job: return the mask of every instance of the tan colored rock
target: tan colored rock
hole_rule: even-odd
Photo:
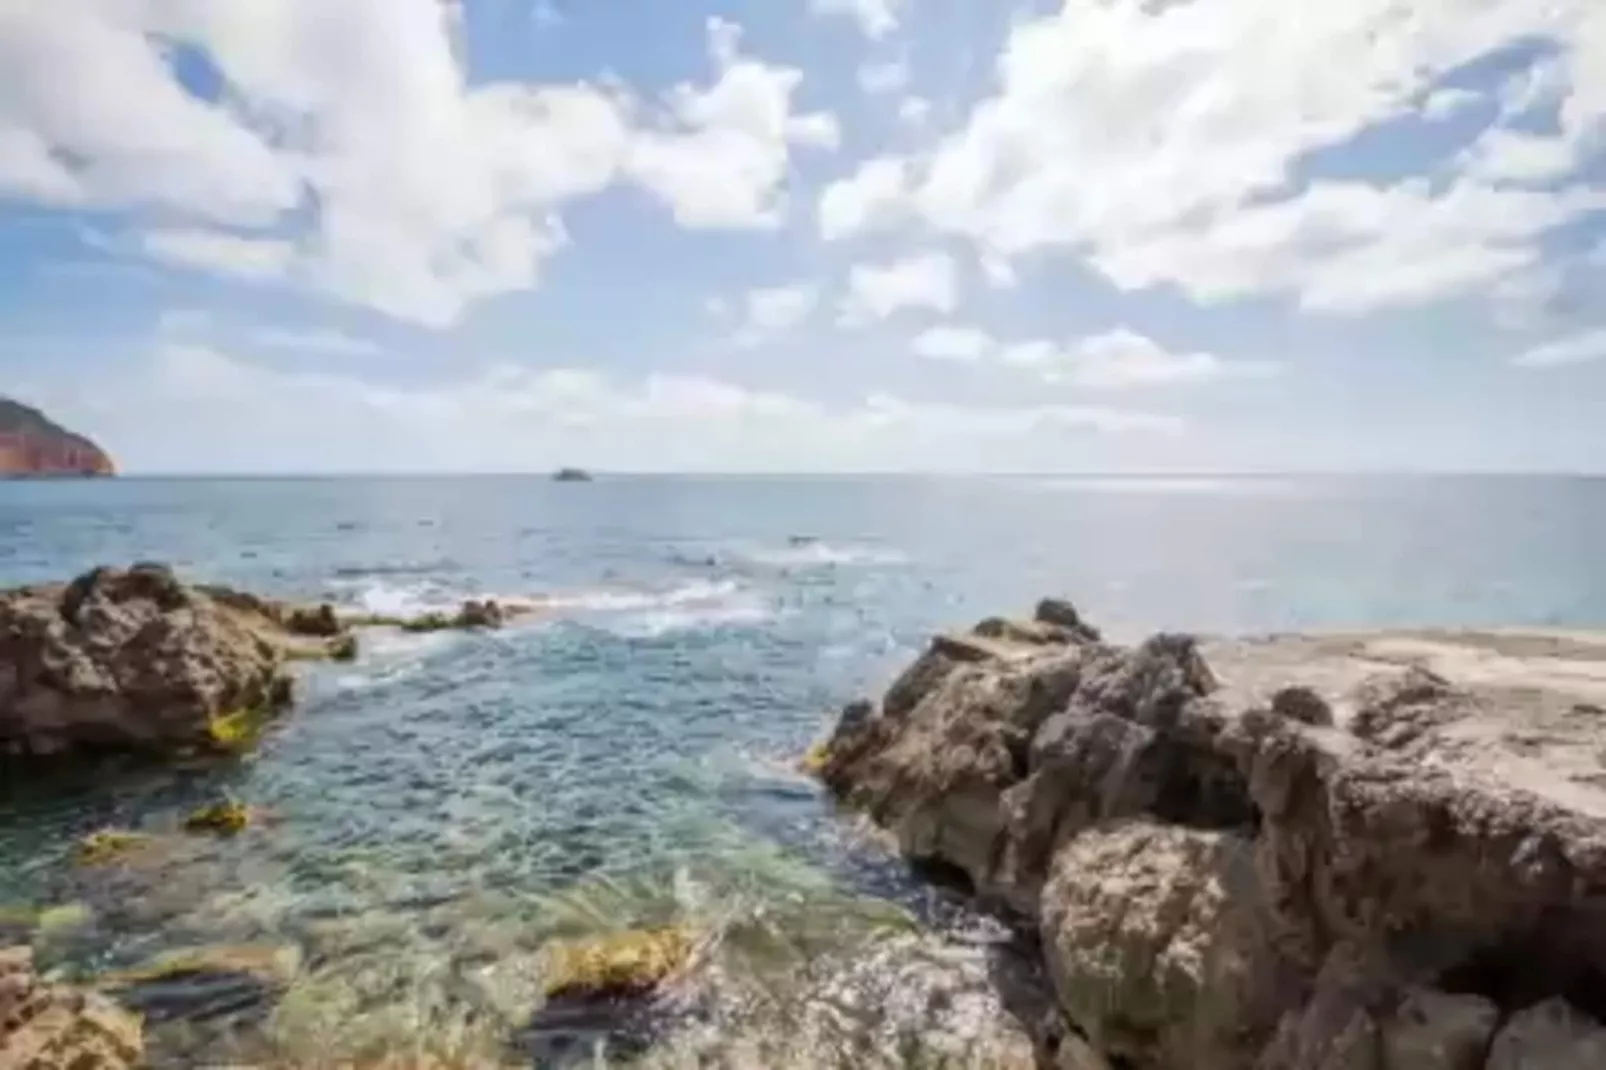
[[[1576,1010],[1563,1000],[1552,999],[1514,1015],[1500,1031],[1489,1051],[1486,1070],[1598,1070],[1606,1065],[1606,1028]]]
[[[1256,924],[1251,853],[1247,842],[1232,834],[1168,827],[1140,821],[1090,829],[1057,853],[1043,896],[1042,933],[1047,963],[1063,1008],[1096,1050],[1134,1066],[1231,1066],[1245,1063],[1239,1039],[1268,1002],[1268,993],[1257,989],[1272,979],[1264,969]]]
[[[121,1070],[142,1064],[143,1043],[140,1019],[105,999],[67,986],[44,984],[34,971],[31,951],[26,946],[0,950],[0,1067],[4,1070]]]
[[[837,796],[897,833],[905,853],[958,866],[982,893],[1039,922],[1070,1025],[1102,1055],[1144,1070],[1375,1070],[1481,1067],[1497,1004],[1575,997],[1606,972],[1606,636],[1572,632],[1417,632],[1203,641],[1163,634],[1129,649],[1092,640],[1072,607],[1059,606],[1025,624],[995,617],[970,634],[942,636],[889,688],[882,703],[850,705],[823,751],[820,776]],[[1567,1045],[1589,1053],[1593,1032],[1557,1025],[1568,1004],[1555,1003],[1549,1018],[1504,1029],[1496,1049],[1518,1051]],[[1238,894],[1221,899],[1219,857],[1229,843]]]
[[[1408,990],[1382,1026],[1381,1059],[1383,1070],[1480,1070],[1499,1019],[1498,1009],[1490,1000],[1475,995],[1451,994],[1421,987]]]
[[[0,751],[24,758],[46,758],[80,750],[168,752],[207,745],[209,721],[234,710],[277,710],[289,701],[291,686],[278,651],[237,615],[202,592],[181,584],[165,566],[146,564],[126,570],[96,569],[63,586],[28,588],[0,593]]]

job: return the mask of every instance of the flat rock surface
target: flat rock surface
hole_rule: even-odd
[[[1200,650],[1223,686],[1218,694],[1227,708],[1240,710],[1269,702],[1276,692],[1293,684],[1309,687],[1329,703],[1337,729],[1349,730],[1359,708],[1355,698],[1369,679],[1420,667],[1444,679],[1459,695],[1455,717],[1431,725],[1432,748],[1422,747],[1422,761],[1439,764],[1465,775],[1524,790],[1566,808],[1606,818],[1606,631],[1502,630],[1431,630],[1204,640]],[[1335,747],[1348,737],[1333,733]]]

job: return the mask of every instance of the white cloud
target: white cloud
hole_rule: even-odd
[[[456,380],[403,387],[378,384],[353,374],[291,371],[249,363],[211,347],[171,344],[158,348],[150,362],[128,368],[112,390],[35,391],[41,404],[112,443],[129,469],[188,471],[539,471],[576,463],[607,470],[1050,470],[1107,439],[1165,442],[1185,429],[1175,417],[1108,407],[1046,404],[1014,408],[931,404],[877,394],[841,406],[701,377],[656,375],[625,381],[582,369],[535,370],[503,365],[481,367]],[[318,435],[286,435],[284,427],[318,427]]]
[[[957,268],[952,257],[944,253],[933,252],[914,255],[884,264],[855,266],[849,271],[847,293],[843,301],[841,321],[849,325],[862,324],[872,320],[887,318],[903,310],[930,310],[947,314],[955,310],[958,298]]]
[[[819,290],[817,286],[805,283],[750,290],[744,297],[744,320],[735,337],[739,343],[751,345],[766,341],[795,328],[807,318],[818,302]]]
[[[1512,364],[1529,368],[1546,368],[1606,360],[1606,327],[1585,331],[1528,349],[1512,358]]]
[[[833,147],[841,136],[833,115],[793,113],[790,101],[802,74],[742,56],[738,28],[715,19],[708,30],[719,78],[707,88],[679,85],[651,115],[616,87],[470,80],[462,66],[457,7],[434,0],[281,0],[257,4],[217,4],[191,0],[77,0],[69,4],[0,3],[0,195],[38,203],[126,211],[161,232],[146,245],[165,260],[250,278],[285,276],[332,295],[428,325],[449,325],[475,300],[538,285],[542,263],[566,243],[559,210],[626,177],[646,186],[685,226],[754,227],[774,225],[782,210],[790,146]],[[170,61],[178,47],[205,54],[223,81],[216,101],[191,95]]]
[[[1290,22],[1280,0],[1199,0],[1178,4],[1109,3],[1065,2],[1058,11],[1015,22],[997,65],[997,92],[976,104],[965,121],[928,155],[910,159],[907,185],[880,198],[881,212],[845,216],[835,236],[873,228],[908,212],[1007,257],[1042,247],[1068,247],[1128,289],[1171,282],[1202,301],[1284,290],[1310,307],[1346,312],[1465,294],[1533,267],[1542,238],[1601,206],[1602,196],[1578,179],[1580,164],[1599,149],[1606,108],[1606,10],[1594,0],[1359,0]],[[1496,161],[1434,186],[1410,180],[1386,186],[1307,178],[1301,168],[1316,150],[1334,149],[1366,129],[1416,113],[1445,74],[1521,40],[1549,41],[1556,51],[1544,83],[1561,103],[1560,133],[1517,138],[1499,127],[1475,156]],[[1573,183],[1534,200],[1504,184],[1515,177],[1533,183]],[[1459,102],[1440,96],[1434,115]]]
[[[812,11],[823,16],[843,16],[852,18],[866,35],[874,39],[883,38],[897,28],[906,0],[810,0]]]
[[[1451,87],[1438,89],[1430,93],[1420,106],[1424,118],[1435,121],[1444,121],[1484,100],[1484,95],[1465,88]]]
[[[670,130],[640,132],[631,147],[627,167],[632,176],[669,206],[680,225],[698,228],[764,228],[779,225],[784,209],[781,194],[789,165],[789,143],[828,148],[836,145],[840,136],[835,118],[827,113],[793,115],[790,101],[803,75],[794,68],[770,66],[739,54],[740,29],[715,17],[709,20],[710,49],[721,73],[718,82],[705,90],[682,84],[669,95]]]
[[[916,336],[911,342],[911,348],[918,354],[932,359],[966,361],[979,360],[994,348],[995,343],[988,334],[976,328],[952,326],[938,326],[929,329]]]
[[[1118,329],[1085,338],[1067,348],[1053,351],[1040,363],[1045,379],[1051,382],[1062,382],[1086,389],[1111,390],[1171,384],[1201,383],[1231,378],[1263,378],[1277,373],[1275,364],[1255,361],[1227,361],[1207,352],[1171,353],[1150,338],[1125,328]]]
[[[172,265],[196,269],[258,282],[286,277],[294,262],[295,248],[288,242],[272,239],[246,238],[218,231],[198,229],[169,229],[145,232],[140,239],[142,250],[152,258]]]
[[[907,206],[905,199],[909,171],[905,161],[891,157],[879,157],[863,163],[852,176],[831,183],[822,192],[818,211],[820,235],[829,241],[892,225],[905,217]]]
[[[882,62],[869,62],[860,66],[858,73],[858,82],[863,91],[871,95],[879,95],[897,92],[907,86],[910,76],[908,64],[900,60]]]
[[[918,127],[923,125],[929,117],[932,109],[931,103],[928,99],[918,96],[912,95],[903,99],[899,104],[898,115],[901,121],[912,127]]]
[[[318,355],[343,356],[368,356],[380,354],[383,350],[376,342],[327,328],[292,329],[278,328],[263,328],[251,334],[251,341],[260,346]]]
[[[1422,180],[1383,189],[1360,183],[1323,182],[1294,199],[1250,206],[1219,215],[1205,225],[1169,228],[1125,245],[1099,249],[1091,262],[1125,289],[1175,281],[1197,300],[1212,301],[1282,291],[1295,295],[1306,309],[1354,313],[1476,292],[1541,265],[1542,255],[1533,238],[1606,204],[1606,192],[1579,190],[1558,194],[1490,187],[1466,180],[1438,191]]]
[[[1115,390],[1173,384],[1202,383],[1227,379],[1258,379],[1277,374],[1277,365],[1262,361],[1228,361],[1203,351],[1173,353],[1146,336],[1126,328],[1117,328],[1063,345],[1044,339],[1002,343],[975,328],[944,326],[926,330],[910,343],[915,352],[929,358],[975,362],[985,360],[1032,374],[1048,382],[1090,390]]]

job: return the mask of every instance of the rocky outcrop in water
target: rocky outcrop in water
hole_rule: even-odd
[[[102,997],[65,986],[44,983],[35,972],[31,951],[24,946],[0,950],[0,1066],[8,1070],[121,1070],[142,1065],[143,1046],[140,1019]]]
[[[469,600],[454,614],[434,613],[405,618],[339,614],[331,605],[298,605],[220,586],[183,584],[166,565],[145,563],[127,569],[97,568],[69,582],[0,591],[0,759],[51,759],[86,751],[170,755],[206,750],[237,751],[251,747],[265,723],[289,704],[294,685],[286,663],[301,660],[351,660],[358,654],[356,628],[391,627],[413,632],[494,629],[536,611],[536,603]]]
[[[893,831],[909,857],[941,864],[1036,930],[1063,1015],[1062,1066],[1140,1070],[1554,1070],[1606,1066],[1606,660],[1606,636],[1432,633],[1205,642],[1161,634],[1132,649],[1103,643],[1066,602],[1047,602],[1031,621],[988,620],[967,634],[938,637],[879,703],[850,705],[816,765],[831,790]]]
[[[268,713],[286,706],[291,696],[291,681],[284,669],[283,649],[265,637],[249,615],[199,589],[182,585],[164,565],[139,565],[127,570],[96,569],[64,585],[19,589],[0,594],[0,754],[44,758],[79,750],[172,751],[203,747],[214,740],[219,719],[244,711]]]
[[[0,398],[0,478],[68,476],[109,476],[115,474],[115,466],[109,456],[93,442],[60,426],[35,409],[6,398]]]

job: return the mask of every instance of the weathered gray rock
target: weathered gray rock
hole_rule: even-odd
[[[880,707],[858,703],[844,717],[819,766],[831,790],[897,832],[905,852],[960,868],[982,894],[1037,924],[1072,1030],[1110,1061],[1153,1070],[1208,1065],[1214,1070],[1393,1070],[1397,1067],[1539,1066],[1540,1049],[1589,1048],[1601,1002],[1581,997],[1606,976],[1606,637],[1572,633],[1414,633],[1202,642],[1162,634],[1132,649],[1099,643],[1071,606],[1054,605],[1026,624],[993,618],[968,634],[943,636],[895,682]],[[1540,1021],[1523,1007],[1565,1007]],[[1501,1016],[1518,1013],[1492,1045]]]

